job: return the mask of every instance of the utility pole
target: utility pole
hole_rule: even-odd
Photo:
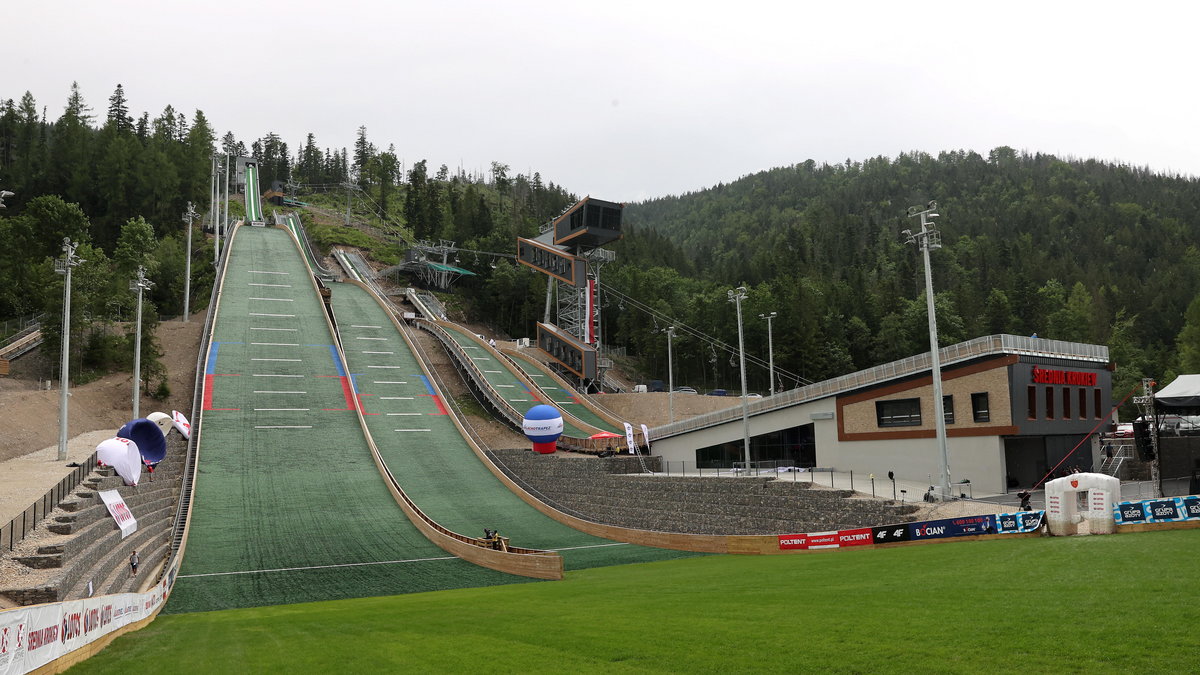
[[[220,233],[228,228],[229,222],[230,186],[231,175],[230,166],[230,156],[226,153],[225,158],[224,174],[225,180],[225,187],[224,210],[220,230],[218,230],[218,240],[221,235]]]
[[[137,292],[135,344],[133,374],[133,403],[132,410],[134,419],[140,418],[140,385],[141,379],[140,360],[142,325],[142,313],[143,291],[150,289],[154,284],[145,277],[145,268],[139,265],[136,278],[130,282],[130,289]]]
[[[772,320],[777,317],[777,312],[772,312],[769,314],[762,314],[758,315],[760,319],[765,319],[768,324],[769,367],[769,376],[770,380],[769,389],[769,396],[774,396],[774,377],[773,354]]]
[[[187,225],[187,239],[185,259],[185,286],[183,308],[183,323],[188,322],[190,310],[190,279],[191,257],[192,231],[192,225],[194,220],[198,214],[195,210],[193,204],[189,201],[185,212],[182,219]]]
[[[668,368],[669,416],[669,423],[673,423],[674,419],[673,406],[674,387],[673,386],[673,368],[672,345],[672,341],[676,333],[674,326],[670,326],[664,330],[667,336],[668,348]]]
[[[950,486],[951,480],[946,435],[939,350],[930,260],[930,250],[941,248],[940,234],[933,226],[929,219],[939,216],[936,201],[930,200],[925,207],[917,206],[908,208],[908,217],[920,217],[921,231],[916,233],[906,229],[902,232],[906,237],[905,243],[914,243],[918,245],[923,255],[931,363],[931,371],[936,435],[940,456],[939,464],[942,500],[949,499],[951,494]]]
[[[729,301],[735,303],[737,317],[742,398],[743,442],[747,476],[749,475],[751,464],[750,440],[748,420],[748,400],[747,395],[744,340],[742,322],[741,303],[747,296],[747,289],[743,286],[727,292]]]
[[[64,238],[62,249],[64,253],[63,259],[55,261],[55,272],[65,275],[64,292],[64,301],[60,373],[60,429],[57,460],[64,462],[67,458],[69,361],[70,316],[71,282],[71,269],[86,261],[74,255],[78,245],[68,238]]]

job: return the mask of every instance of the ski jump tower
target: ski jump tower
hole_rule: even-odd
[[[560,367],[574,376],[585,391],[601,389],[604,372],[612,363],[600,356],[599,309],[597,305],[600,272],[603,265],[615,259],[615,253],[600,247],[621,238],[623,205],[585,197],[545,226],[535,239],[517,238],[517,258],[519,263],[547,275],[547,293],[545,317],[537,326],[537,346],[546,352]]]

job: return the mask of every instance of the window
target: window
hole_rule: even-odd
[[[1099,419],[1102,413],[1102,397],[1100,389],[1093,389],[1094,397],[1094,404],[1093,408],[1094,412],[1093,414],[1094,418]]]
[[[1036,387],[1031,385],[1027,389],[1027,417],[1031,420],[1036,419],[1037,415],[1037,410]]]
[[[1070,387],[1064,387],[1062,391],[1062,419],[1071,419],[1071,403],[1072,399]]]
[[[973,421],[977,423],[983,423],[990,422],[989,400],[989,396],[987,392],[971,394]]]
[[[943,395],[942,399],[944,422],[946,424],[954,424],[954,410],[953,395]]]
[[[1045,389],[1045,405],[1046,419],[1053,419],[1055,416],[1055,395],[1054,387],[1048,385]]]
[[[883,427],[910,426],[918,426],[922,423],[920,407],[920,400],[916,398],[908,399],[881,401],[876,402],[878,426]]]
[[[1078,415],[1079,419],[1085,419],[1087,416],[1087,390],[1081,387],[1078,391],[1078,402],[1079,406]]]

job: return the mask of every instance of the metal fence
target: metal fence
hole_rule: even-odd
[[[6,547],[10,551],[14,550],[16,544],[24,540],[28,534],[36,528],[38,522],[46,517],[67,495],[71,493],[96,466],[96,456],[94,452],[83,464],[77,467],[68,475],[20,514],[0,529],[0,547]]]
[[[993,354],[1016,354],[1090,361],[1108,363],[1108,346],[1043,339],[1001,334],[983,337],[939,349],[942,367],[958,362]],[[788,391],[752,402],[747,407],[751,415],[828,397],[840,393],[929,370],[932,366],[930,354],[926,353]],[[742,414],[741,406],[690,418],[654,428],[651,437],[662,438],[738,419]]]

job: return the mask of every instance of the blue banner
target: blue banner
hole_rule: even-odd
[[[1114,505],[1114,518],[1118,524],[1173,522],[1192,520],[1200,520],[1200,496],[1187,496],[1124,502]]]
[[[914,523],[909,523],[909,540],[920,540],[996,533],[992,515],[981,515]]]
[[[1034,532],[1042,527],[1045,511],[1037,511],[1000,514],[994,516],[996,531],[1001,534]]]

